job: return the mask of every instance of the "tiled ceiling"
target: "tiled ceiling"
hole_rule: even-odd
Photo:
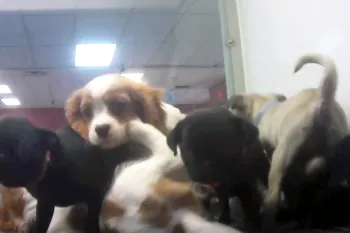
[[[152,85],[165,88],[170,91],[171,97],[167,99],[174,104],[203,102],[208,100],[208,87],[221,80],[224,76],[219,17],[216,0],[50,0],[14,0],[10,1],[0,0],[1,9],[0,16],[0,84],[8,84],[13,92],[20,100],[23,107],[62,107],[66,99],[74,89],[79,88],[94,77],[107,72],[119,72],[122,64],[129,71],[141,71],[145,73],[145,79]],[[117,49],[111,66],[107,69],[79,69],[74,67],[74,59],[75,45],[81,43],[117,43]],[[177,92],[176,86],[191,86]],[[41,71],[34,74],[29,71]]]

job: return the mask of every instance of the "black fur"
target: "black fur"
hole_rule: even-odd
[[[176,147],[179,146],[182,158],[192,179],[197,182],[207,184],[217,183],[216,191],[220,200],[224,205],[224,212],[220,220],[225,223],[230,223],[230,211],[228,203],[229,197],[238,196],[242,204],[248,225],[255,229],[259,229],[259,214],[262,195],[257,185],[259,183],[266,187],[269,162],[258,139],[258,129],[248,121],[240,117],[235,115],[230,111],[223,107],[209,109],[202,109],[189,114],[181,121],[176,126],[167,139],[167,143],[176,155]]]
[[[88,214],[85,228],[85,232],[96,233],[100,232],[98,223],[100,210],[102,201],[105,194],[108,189],[113,177],[116,165],[128,160],[136,159],[134,155],[141,156],[145,156],[149,155],[149,150],[140,145],[125,144],[115,149],[108,150],[104,150],[87,145],[85,141],[68,125],[61,128],[56,134],[46,130],[35,128],[27,119],[10,117],[12,118],[3,118],[0,122],[0,152],[3,156],[0,160],[1,180],[4,184],[11,187],[26,186],[27,190],[38,200],[36,230],[37,233],[46,233],[53,214],[54,206],[66,206],[85,202],[88,206]],[[46,172],[42,179],[38,180],[40,176],[45,159],[46,151],[50,151],[53,159],[50,163]]]

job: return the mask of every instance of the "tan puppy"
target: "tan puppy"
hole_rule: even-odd
[[[293,185],[300,184],[308,179],[312,179],[323,171],[328,150],[330,145],[345,136],[348,128],[345,114],[343,110],[335,100],[335,96],[338,80],[338,76],[334,62],[330,58],[316,54],[307,54],[299,59],[295,68],[295,72],[299,71],[305,64],[314,63],[324,66],[324,73],[323,80],[319,88],[313,88],[302,90],[301,92],[285,101],[270,106],[270,108],[266,109],[267,104],[276,98],[280,100],[284,100],[282,95],[267,95],[254,94],[238,95],[231,98],[229,104],[232,109],[243,110],[253,121],[256,117],[261,116],[258,122],[260,133],[260,138],[263,143],[273,150],[271,161],[271,168],[269,173],[268,182],[269,186],[267,190],[263,207],[263,223],[264,227],[270,228],[274,226],[276,213],[278,210],[282,184],[288,186],[289,181],[293,181]]]

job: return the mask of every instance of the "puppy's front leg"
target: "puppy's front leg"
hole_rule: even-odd
[[[38,198],[38,201],[36,209],[37,220],[36,221],[36,233],[46,233],[50,224],[53,215],[54,209],[54,205],[50,202],[46,200]]]
[[[85,224],[85,232],[88,233],[100,233],[99,220],[100,213],[102,204],[102,198],[100,199],[96,199],[88,201],[88,213],[87,218]]]
[[[219,193],[219,203],[221,208],[221,212],[219,218],[218,217],[218,222],[228,225],[231,224],[231,216],[230,201],[229,197],[225,195],[220,195]]]

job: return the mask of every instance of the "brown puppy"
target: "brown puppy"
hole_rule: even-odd
[[[278,210],[282,186],[293,187],[288,190],[297,190],[295,187],[305,182],[307,178],[313,180],[324,170],[325,160],[329,146],[339,140],[346,135],[348,127],[346,117],[344,111],[336,101],[335,96],[338,80],[338,76],[334,62],[330,58],[316,54],[307,54],[300,58],[295,68],[295,72],[299,71],[305,64],[314,63],[324,66],[325,70],[322,85],[318,88],[305,89],[298,94],[284,101],[277,104],[271,104],[271,100],[275,98],[282,97],[281,95],[272,95],[266,96],[258,94],[254,94],[236,95],[230,99],[230,108],[244,111],[253,120],[260,116],[260,118],[257,122],[260,132],[260,140],[269,148],[273,150],[270,170],[268,180],[268,190],[266,194],[263,207],[264,227],[268,229],[274,227],[276,213]],[[287,202],[291,202],[287,197]],[[266,108],[267,104],[271,107]]]

